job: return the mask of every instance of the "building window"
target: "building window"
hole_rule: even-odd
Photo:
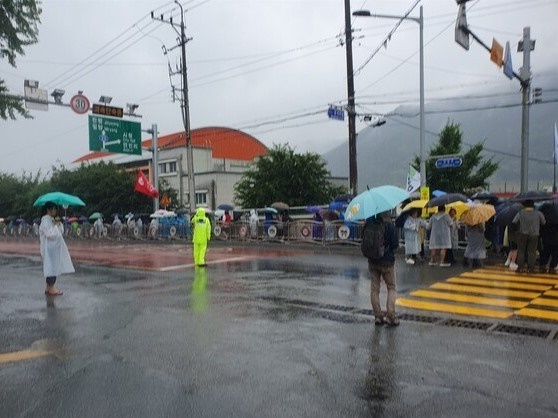
[[[168,162],[163,162],[158,164],[159,170],[159,174],[164,175],[176,175],[177,173],[177,162],[175,161],[166,161]]]
[[[207,205],[207,191],[197,191],[195,194],[195,200],[196,206],[203,205]]]
[[[177,173],[177,165],[176,161],[173,161],[168,163],[168,167],[169,173]]]

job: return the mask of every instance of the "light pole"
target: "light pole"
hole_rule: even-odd
[[[420,107],[420,166],[421,186],[426,185],[426,169],[425,144],[425,116],[424,93],[424,44],[423,31],[424,27],[423,12],[423,8],[421,5],[420,8],[419,17],[389,15],[383,14],[373,14],[366,10],[360,10],[353,12],[354,16],[392,19],[403,20],[410,20],[419,24],[420,34],[420,51],[419,53],[420,59]]]

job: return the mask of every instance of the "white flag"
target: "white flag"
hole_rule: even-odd
[[[413,166],[409,165],[409,168],[407,178],[407,185],[406,189],[408,193],[411,193],[420,188],[421,183],[421,177],[420,172],[417,171]]]
[[[554,163],[557,164],[558,164],[558,131],[557,124],[555,121],[554,134]]]

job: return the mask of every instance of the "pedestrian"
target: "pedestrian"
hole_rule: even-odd
[[[412,210],[405,221],[403,229],[404,233],[405,249],[405,256],[407,264],[414,265],[421,250],[419,231],[421,227],[422,220],[418,216],[419,210]]]
[[[523,209],[517,213],[512,222],[519,225],[519,230],[517,234],[518,253],[517,260],[518,267],[517,272],[520,273],[524,272],[525,256],[527,254],[528,273],[533,273],[535,265],[537,246],[539,238],[540,227],[546,223],[544,215],[539,211],[534,209],[534,200],[525,200]]]
[[[193,230],[193,252],[194,262],[196,266],[206,266],[205,257],[208,242],[210,241],[211,235],[211,224],[209,219],[206,215],[205,208],[199,207],[190,221],[190,225]]]
[[[49,296],[58,296],[64,294],[55,285],[57,277],[62,274],[71,273],[75,272],[68,250],[63,237],[63,227],[57,214],[57,206],[52,202],[48,202],[43,205],[41,222],[39,227],[40,247],[40,251],[43,263],[43,273],[46,280],[46,285],[45,294]]]
[[[102,235],[104,227],[103,221],[104,220],[100,217],[96,219],[93,225],[95,233],[95,237],[98,239],[100,239]]]
[[[448,267],[452,265],[445,259],[447,250],[451,248],[451,227],[453,222],[449,215],[445,211],[445,206],[441,204],[438,208],[437,213],[432,216],[428,222],[427,227],[430,231],[429,250],[430,248],[430,258],[429,265],[432,266],[438,265],[435,260],[437,250],[439,253],[439,267]]]
[[[547,224],[541,226],[540,233],[542,248],[540,255],[539,265],[541,273],[549,273],[554,274],[558,265],[558,225],[554,224]]]
[[[399,325],[399,320],[396,316],[395,310],[396,290],[396,283],[395,260],[394,252],[399,246],[398,239],[393,225],[387,211],[367,219],[363,232],[363,240],[367,234],[366,229],[370,232],[383,230],[383,238],[379,245],[383,245],[380,254],[384,254],[379,258],[375,258],[368,256],[368,269],[371,276],[371,291],[370,296],[375,318],[375,325],[381,325],[385,323],[389,326],[395,326]],[[386,314],[385,319],[382,315],[380,300],[380,285],[382,279],[387,287]]]
[[[121,235],[121,230],[122,232],[123,225],[121,221],[118,216],[119,215],[115,215],[114,218],[112,225],[114,234],[117,240],[119,240]]]
[[[250,212],[249,224],[250,228],[250,234],[252,239],[256,239],[258,236],[258,232],[259,218],[257,214],[255,209],[251,209]]]
[[[508,253],[505,265],[507,268],[508,266],[510,270],[515,271],[518,269],[517,260],[518,249],[517,242],[517,237],[518,225],[511,223],[506,226],[504,233],[503,245],[508,249]]]
[[[455,254],[458,250],[459,236],[459,223],[456,217],[456,212],[455,208],[451,208],[448,213],[453,222],[451,226],[451,248],[447,250],[446,259],[448,263],[456,263]]]
[[[464,255],[463,262],[464,267],[469,267],[469,260],[471,260],[473,268],[482,267],[483,265],[483,260],[486,259],[485,234],[485,223],[481,223],[471,226],[467,225],[467,244]]]

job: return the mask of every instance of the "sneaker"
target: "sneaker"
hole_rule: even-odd
[[[415,264],[415,262],[412,258],[408,258],[407,260],[406,258],[406,264],[413,265]]]
[[[388,314],[385,318],[385,324],[390,327],[394,327],[400,325],[400,321],[399,320],[396,316],[395,314]]]
[[[518,269],[518,265],[516,263],[512,262],[509,265],[509,269],[512,271],[517,271]]]
[[[511,260],[508,259],[504,264],[506,267],[509,267],[511,263]]]
[[[435,262],[429,262],[429,266],[436,266],[439,265]]]
[[[440,263],[439,266],[442,267],[450,267],[451,265],[451,263]]]

